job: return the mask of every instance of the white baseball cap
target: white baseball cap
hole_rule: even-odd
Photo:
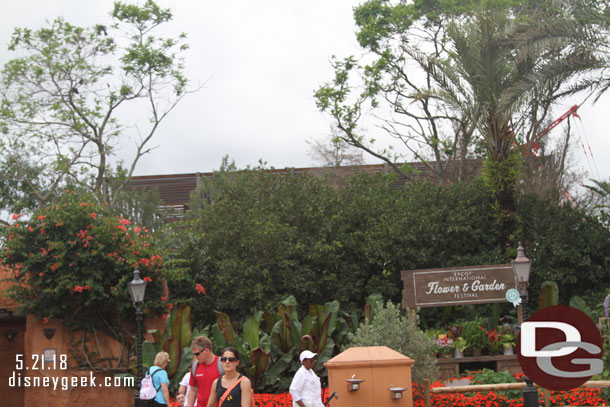
[[[301,352],[300,357],[301,364],[304,361],[302,360],[315,358],[319,355],[316,353],[314,353],[308,350],[304,350],[306,351]]]

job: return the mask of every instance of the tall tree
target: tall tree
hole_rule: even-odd
[[[155,35],[156,28],[172,19],[171,11],[160,7],[151,0],[147,0],[141,7],[116,1],[112,13],[113,24],[79,28],[58,17],[47,27],[36,30],[16,27],[8,49],[18,52],[20,56],[7,62],[2,71],[0,90],[0,180],[12,183],[13,208],[22,209],[14,203],[22,196],[28,196],[33,202],[22,202],[22,206],[43,205],[66,183],[80,185],[94,192],[97,197],[113,206],[132,174],[139,159],[150,150],[150,141],[161,123],[187,93],[187,80],[184,74],[182,51],[186,50],[185,33],[171,39]],[[114,165],[110,162],[122,140],[135,131],[136,151],[130,163]],[[138,118],[137,123],[125,122],[126,114]],[[111,189],[110,179],[115,183]]]
[[[325,166],[339,167],[343,165],[364,165],[363,151],[344,141],[341,137],[338,129],[331,126],[330,133],[325,137],[319,139],[305,140],[309,146],[309,155],[317,162]]]
[[[383,118],[382,127],[406,146],[420,159],[432,158],[435,164],[431,167],[442,179],[446,176],[443,172],[453,160],[463,164],[468,156],[486,157],[486,177],[495,195],[502,229],[501,245],[506,247],[510,235],[514,232],[514,200],[521,157],[532,157],[532,148],[544,143],[540,137],[551,116],[553,104],[566,92],[562,87],[572,75],[598,63],[589,46],[580,49],[581,37],[589,39],[572,9],[556,7],[550,2],[510,1],[440,2],[418,2],[371,0],[354,10],[360,44],[377,58],[371,63],[361,66],[352,56],[335,64],[335,79],[316,90],[317,107],[333,116],[347,141],[368,151],[370,147],[360,130],[365,103],[369,101],[374,110],[390,111],[389,118]],[[361,76],[362,85],[360,93],[355,95],[354,74]],[[375,155],[391,163],[395,158],[383,151],[376,151]],[[418,146],[427,146],[427,153],[419,153]],[[393,116],[402,116],[405,122],[399,122]]]

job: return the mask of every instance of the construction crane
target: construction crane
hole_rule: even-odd
[[[570,109],[561,116],[555,120],[548,126],[538,133],[532,138],[531,145],[532,151],[535,156],[539,148],[537,142],[540,139],[544,136],[550,131],[571,115],[575,117],[580,119],[580,116],[578,116],[577,111],[580,105],[573,105]]]

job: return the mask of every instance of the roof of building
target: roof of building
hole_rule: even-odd
[[[197,187],[201,177],[212,177],[215,172],[198,172],[197,173],[133,176],[127,188],[139,188],[144,189],[157,188],[164,203],[164,210],[171,211],[179,217],[187,210],[190,194]],[[316,167],[298,168],[270,169],[266,171],[273,174],[308,174],[319,177],[328,177],[330,183],[337,186],[360,171],[370,174],[383,173],[390,173],[394,171],[389,164],[371,164],[369,165],[359,165],[335,167]],[[408,163],[410,170],[408,174],[397,177],[394,185],[398,188],[404,185],[408,179],[435,179],[437,175],[430,169],[434,163]],[[450,164],[446,166],[447,173],[454,174],[457,166]],[[470,167],[478,169],[479,164]],[[453,175],[447,178],[456,179]]]

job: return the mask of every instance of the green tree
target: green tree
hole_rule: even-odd
[[[282,298],[292,294],[302,305],[338,300],[347,311],[361,309],[368,294],[377,292],[394,301],[400,301],[402,284],[399,273],[404,269],[493,263],[501,257],[496,246],[495,223],[488,194],[480,183],[447,188],[429,183],[415,182],[396,189],[396,177],[362,174],[349,180],[332,178],[320,179],[308,174],[266,171],[261,168],[237,171],[229,165],[209,178],[200,181],[201,188],[193,194],[188,221],[176,224],[166,235],[166,260],[189,270],[191,275],[205,286],[209,295],[192,305],[195,323],[210,323],[213,319],[212,310],[224,311],[239,322],[256,310],[271,311]]]
[[[546,199],[542,199],[531,193],[520,198],[517,205],[524,245],[527,249],[527,255],[532,261],[529,292],[533,294],[529,296],[531,309],[536,309],[537,295],[544,281],[554,281],[558,284],[560,305],[568,305],[570,298],[576,295],[586,298],[589,306],[593,308],[603,301],[610,279],[610,262],[607,255],[610,251],[610,229],[597,217],[589,215],[583,210],[566,204],[558,206],[553,202]]]
[[[169,9],[163,9],[151,0],[147,0],[141,7],[116,1],[112,13],[113,24],[79,28],[57,17],[48,27],[38,29],[16,28],[8,48],[20,54],[3,67],[0,90],[0,179],[15,183],[9,191],[14,197],[1,203],[15,209],[44,205],[68,182],[90,189],[102,202],[113,206],[141,157],[150,151],[150,141],[161,123],[187,93],[187,80],[184,75],[182,53],[186,48],[184,33],[175,38],[164,38],[154,34],[157,27],[171,20],[172,15]],[[123,116],[128,107],[132,117],[142,116],[135,127],[138,136],[135,155],[125,169],[112,165],[111,160],[121,140],[125,138],[129,127]],[[19,199],[26,195],[31,201]],[[116,180],[110,189],[110,179]]]
[[[565,2],[557,9],[549,2],[511,1],[451,2],[416,2],[371,0],[356,8],[354,13],[360,45],[375,59],[365,64],[352,57],[334,61],[335,79],[316,90],[317,106],[334,118],[346,141],[386,161],[400,173],[396,155],[389,150],[374,150],[370,138],[362,133],[361,127],[368,103],[381,121],[381,127],[408,149],[415,158],[421,160],[434,159],[428,165],[441,181],[448,177],[448,169],[457,162],[459,179],[465,172],[465,159],[474,156],[486,157],[486,179],[494,194],[502,227],[499,245],[505,249],[514,230],[514,203],[522,156],[528,161],[534,145],[545,147],[547,133],[541,132],[548,122],[553,106],[571,75],[600,64],[590,45],[582,40],[591,38],[578,23],[589,28],[595,23],[581,19],[573,2]],[[558,169],[565,168],[560,161]]]

